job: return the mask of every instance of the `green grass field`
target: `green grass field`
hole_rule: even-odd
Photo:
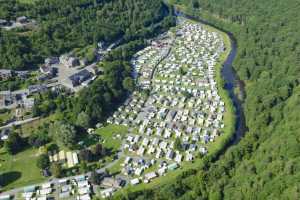
[[[2,126],[5,122],[13,117],[14,109],[13,111],[9,110],[8,110],[5,112],[0,113],[0,126]]]
[[[107,126],[96,130],[96,133],[100,135],[103,142],[104,147],[111,149],[113,150],[111,151],[117,151],[120,147],[122,142],[122,137],[126,134],[128,130],[129,129],[125,126],[115,125],[109,125]],[[121,137],[121,138],[114,138],[114,136],[118,135],[118,133]]]
[[[120,158],[113,166],[108,169],[109,173],[112,174],[120,173],[122,168],[121,165],[123,163],[125,159],[126,158]]]
[[[20,3],[29,4],[33,4],[39,0],[16,0]]]
[[[55,121],[59,117],[57,113],[53,114],[47,117],[38,119],[29,123],[25,124],[24,124],[21,126],[20,127],[21,130],[23,135],[21,136],[27,137],[31,135],[38,127],[43,125],[43,123],[48,123],[52,121]]]
[[[0,151],[0,177],[2,180],[0,181],[4,183],[3,189],[5,190],[23,186],[33,184],[45,180],[41,174],[39,168],[37,168],[36,163],[37,157],[39,152],[35,149],[28,149],[15,155],[10,155],[2,148]],[[5,174],[5,176],[2,175]]]

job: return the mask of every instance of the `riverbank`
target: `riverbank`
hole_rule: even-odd
[[[220,24],[220,20],[223,23],[229,23],[225,20],[212,15],[206,11],[191,10],[186,7],[172,3],[173,2],[169,0],[165,3],[173,6],[175,14],[179,15],[183,15],[188,18],[199,22],[215,30],[221,34],[225,38],[224,42],[227,42],[227,45],[231,48],[230,52],[227,56],[227,59],[223,63],[221,71],[221,76],[223,79],[223,84],[225,88],[227,94],[230,98],[230,100],[234,108],[235,116],[235,129],[234,134],[230,141],[228,142],[227,146],[238,143],[248,129],[246,125],[243,106],[242,104],[246,96],[245,83],[241,81],[236,72],[233,66],[233,63],[237,53],[237,48],[238,46],[237,41],[233,34],[229,31],[224,29]],[[232,26],[233,30],[237,24],[233,24]]]

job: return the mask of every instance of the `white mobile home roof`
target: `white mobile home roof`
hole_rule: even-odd
[[[43,197],[38,197],[37,200],[47,200],[47,197],[45,196],[41,196]]]
[[[76,165],[79,163],[77,153],[75,152],[74,151],[72,155],[73,157],[73,164]]]
[[[50,188],[51,187],[51,183],[47,182],[49,183],[45,183],[42,185],[42,189]]]
[[[89,194],[84,194],[86,195],[80,196],[80,200],[90,200],[91,198]]]
[[[51,193],[52,192],[52,188],[45,188],[47,189],[40,190],[40,194],[42,195],[46,195]]]
[[[76,176],[75,179],[77,181],[83,181],[87,178],[83,175],[78,175],[80,176]]]
[[[67,179],[60,179],[59,182],[60,184],[65,183],[69,180]]]
[[[158,176],[157,175],[155,172],[151,172],[146,174],[145,175],[145,179],[151,180],[152,179]]]
[[[81,195],[88,194],[90,193],[90,189],[87,187],[83,187],[78,189],[78,193]]]
[[[140,183],[140,180],[138,178],[134,178],[136,179],[133,179],[130,181],[132,185],[135,185]]]
[[[29,187],[25,187],[24,190],[25,193],[32,192],[34,192],[36,188],[36,186],[27,186]]]
[[[11,196],[9,195],[2,195],[1,197],[0,195],[0,200],[10,200],[11,198]]]
[[[59,198],[66,198],[70,196],[70,192],[68,191],[66,192],[64,192],[59,194]]]
[[[72,152],[67,152],[66,154],[67,160],[67,164],[69,168],[73,167],[74,165],[73,159]]]
[[[89,185],[88,181],[81,181],[77,183],[78,187],[80,188],[89,186]]]
[[[22,197],[27,198],[31,198],[33,196],[33,192],[26,192],[22,194]]]

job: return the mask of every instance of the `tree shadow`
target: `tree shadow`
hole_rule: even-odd
[[[3,187],[7,186],[9,184],[17,180],[21,177],[21,172],[15,171],[10,171],[12,172],[7,172],[0,174],[0,186]]]

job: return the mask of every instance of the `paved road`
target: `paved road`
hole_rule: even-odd
[[[13,126],[16,126],[28,123],[39,119],[41,117],[37,117],[33,118],[30,118],[25,120],[19,121],[15,121],[8,124],[4,126],[0,127],[0,130],[7,128],[9,128]]]

